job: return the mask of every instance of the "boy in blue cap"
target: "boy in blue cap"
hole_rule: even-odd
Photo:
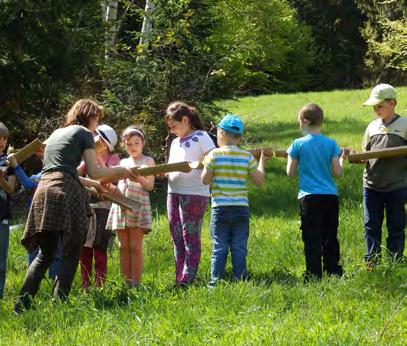
[[[388,232],[387,249],[391,257],[397,260],[402,259],[405,245],[405,229],[406,221],[405,204],[407,200],[407,156],[372,159],[366,161],[366,166],[363,176],[364,223],[366,244],[366,253],[365,258],[367,270],[370,270],[380,259],[382,231],[383,216],[386,209],[386,221]],[[371,106],[378,117],[367,126],[363,141],[363,150],[367,151],[407,145],[407,118],[399,116],[395,111],[397,95],[396,91],[390,84],[379,84],[373,88],[369,99],[364,102],[363,106]]]
[[[266,159],[262,151],[258,165],[250,152],[241,149],[237,146],[241,140],[245,125],[237,115],[229,114],[223,117],[217,127],[217,140],[219,148],[213,149],[206,157],[204,161],[204,168],[201,176],[203,184],[212,184],[212,204],[210,229],[213,246],[211,261],[211,281],[208,286],[213,287],[218,281],[224,277],[226,264],[229,248],[232,256],[232,264],[233,278],[237,280],[247,278],[246,258],[247,254],[247,244],[249,233],[248,180],[249,176],[256,186],[260,186],[264,180],[264,163]]]

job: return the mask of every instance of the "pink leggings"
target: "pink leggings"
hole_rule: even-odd
[[[207,208],[209,198],[204,196],[192,195],[186,195],[170,193],[167,198],[167,207],[170,231],[174,246],[174,252],[176,272],[176,282],[179,284],[185,284],[192,283],[195,279],[198,270],[201,254],[201,232],[203,216]]]

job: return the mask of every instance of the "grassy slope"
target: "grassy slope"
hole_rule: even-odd
[[[26,267],[26,255],[18,242],[21,231],[11,233],[7,286],[4,300],[0,302],[0,344],[65,344],[108,345],[131,344],[313,344],[364,344],[403,345],[407,337],[407,313],[405,297],[407,292],[407,268],[386,263],[370,273],[365,272],[362,262],[364,247],[361,199],[361,166],[350,166],[346,168],[344,177],[338,180],[341,197],[340,238],[343,264],[348,277],[341,280],[326,277],[319,283],[303,284],[300,278],[304,267],[296,197],[296,182],[287,178],[284,173],[285,161],[275,158],[267,164],[267,184],[260,189],[252,188],[250,193],[252,214],[248,264],[252,277],[252,281],[241,283],[226,283],[211,291],[205,287],[209,277],[210,255],[210,242],[207,216],[203,229],[203,254],[197,284],[186,291],[173,290],[172,286],[174,277],[172,250],[161,194],[156,191],[153,196],[156,206],[154,229],[146,238],[144,288],[130,292],[121,285],[118,270],[117,249],[109,263],[109,281],[105,288],[85,294],[80,291],[79,277],[77,277],[69,304],[58,304],[48,299],[50,284],[44,281],[37,299],[37,308],[17,318],[11,314],[13,300],[21,284]],[[287,147],[299,134],[296,122],[296,112],[305,102],[315,102],[323,106],[327,118],[324,133],[337,139],[338,143],[358,149],[367,123],[374,118],[370,109],[359,106],[370,92],[364,90],[253,97],[221,103],[226,109],[243,115],[248,125],[247,145],[254,146],[266,144],[278,147]],[[406,116],[407,88],[400,88],[399,112]]]

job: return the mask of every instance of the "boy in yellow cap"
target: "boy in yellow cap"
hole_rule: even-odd
[[[363,176],[364,225],[366,245],[367,248],[365,258],[367,269],[371,269],[380,259],[382,227],[384,216],[386,210],[386,223],[388,231],[387,248],[391,257],[397,260],[402,259],[405,245],[405,228],[406,220],[405,205],[407,198],[407,156],[386,158],[366,160],[366,166]],[[399,116],[395,111],[397,103],[397,92],[390,84],[379,84],[373,88],[370,97],[363,105],[372,106],[378,118],[370,123],[366,130],[363,141],[363,150],[367,151],[407,145],[407,118]]]

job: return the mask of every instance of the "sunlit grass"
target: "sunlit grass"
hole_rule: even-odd
[[[342,260],[346,275],[343,279],[325,278],[319,282],[303,283],[304,260],[299,224],[296,181],[285,177],[283,159],[273,159],[267,163],[267,183],[259,189],[251,188],[251,224],[248,261],[251,280],[244,282],[226,282],[214,289],[208,289],[211,247],[207,214],[202,233],[203,247],[201,265],[196,285],[186,290],[173,289],[174,269],[172,248],[166,216],[163,212],[164,197],[162,192],[153,192],[155,211],[153,232],[145,237],[145,262],[144,285],[139,289],[128,290],[123,284],[119,274],[117,247],[109,260],[108,281],[104,289],[81,292],[79,274],[76,279],[69,303],[54,302],[50,297],[50,282],[44,281],[36,301],[35,309],[16,317],[12,315],[13,302],[22,282],[27,263],[26,254],[19,242],[21,230],[11,233],[7,283],[4,301],[0,301],[0,345],[121,345],[146,344],[185,345],[208,344],[241,345],[277,344],[359,345],[404,345],[407,338],[407,312],[405,299],[407,291],[407,267],[384,261],[382,265],[369,273],[365,271],[363,263],[364,247],[361,187],[362,165],[347,165],[344,177],[337,180],[341,199],[340,224],[339,232]],[[277,147],[287,147],[299,134],[296,116],[298,110],[305,102],[316,102],[324,108],[326,116],[325,134],[336,138],[339,144],[359,148],[366,125],[374,117],[371,109],[359,106],[369,94],[368,90],[276,95],[222,102],[222,106],[244,117],[248,125],[247,146],[271,145]],[[398,88],[400,113],[406,115],[407,88]]]

